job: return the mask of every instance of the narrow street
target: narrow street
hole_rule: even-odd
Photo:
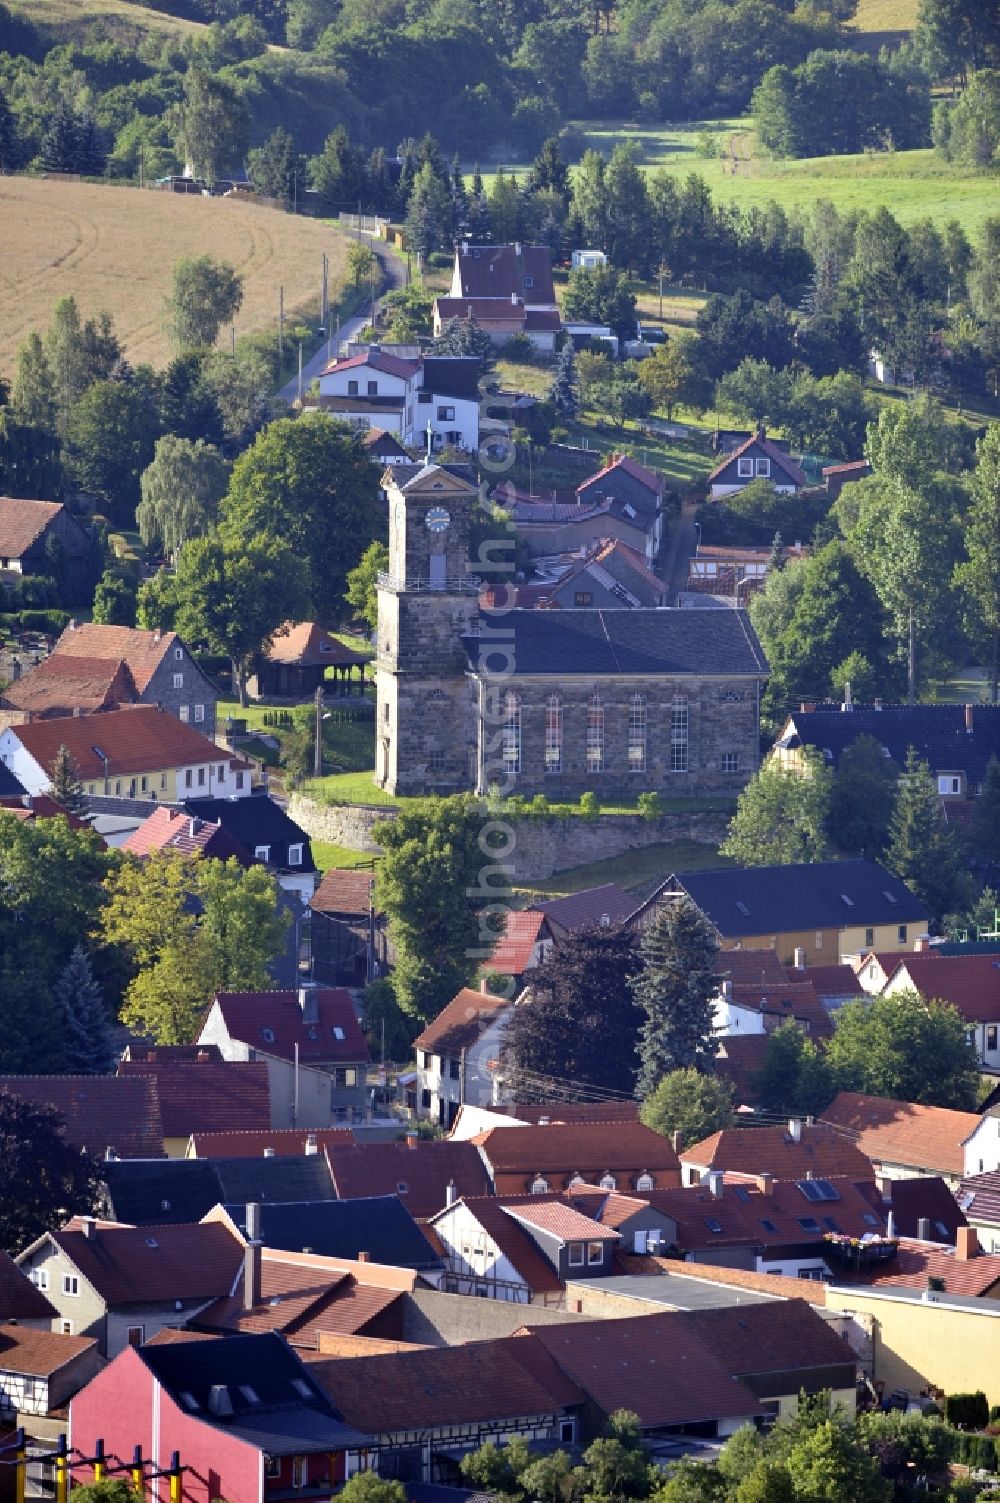
[[[680,515],[672,528],[667,548],[663,560],[661,574],[668,587],[667,605],[678,604],[678,593],[684,589],[688,576],[689,559],[694,555],[697,544],[697,528],[694,518],[697,507],[695,502],[684,504]]]

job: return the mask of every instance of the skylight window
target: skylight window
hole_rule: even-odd
[[[747,905],[742,900],[737,900],[736,905],[739,911],[745,916],[749,916],[750,911]]]
[[[873,1213],[867,1212],[862,1214],[862,1219],[865,1224],[869,1226],[876,1227],[879,1225],[878,1218]]]
[[[191,1411],[195,1412],[199,1410],[200,1406],[193,1394],[188,1391],[180,1391],[179,1395],[184,1406]]]
[[[239,1385],[239,1391],[248,1404],[255,1405],[260,1405],[261,1401],[259,1396],[254,1388],[246,1383]]]
[[[843,892],[840,896],[845,905],[852,908],[854,905],[853,899]]]
[[[331,1030],[333,1037],[339,1041],[343,1041],[346,1036],[344,1029],[338,1025],[334,1025]]]
[[[797,1186],[806,1199],[813,1203],[835,1201],[840,1199],[839,1191],[826,1179],[808,1179],[797,1182]]]
[[[894,905],[896,904],[897,900],[893,893],[884,888],[882,894],[888,902]]]
[[[823,1223],[828,1230],[836,1233],[840,1233],[841,1229],[835,1218],[827,1216],[823,1218]]]
[[[147,1237],[145,1240],[147,1247],[153,1249],[157,1249],[159,1245],[155,1237]]]
[[[768,1219],[761,1219],[760,1223],[764,1230],[772,1234],[777,1233],[777,1227],[775,1223]]]
[[[273,1043],[275,1037],[273,1029],[264,1026],[261,1030],[261,1034],[264,1042]]]
[[[706,1227],[714,1234],[722,1233],[723,1229],[722,1225],[716,1218],[704,1218]]]
[[[812,1217],[802,1217],[797,1218],[799,1226],[805,1231],[813,1233],[817,1233],[821,1231],[818,1221]]]
[[[744,1202],[748,1202],[750,1197],[749,1190],[744,1186],[735,1186],[733,1189],[733,1193],[736,1198]]]
[[[310,1400],[314,1399],[315,1395],[309,1384],[303,1378],[296,1377],[291,1380],[292,1386],[295,1390],[303,1399]]]

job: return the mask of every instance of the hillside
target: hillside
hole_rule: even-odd
[[[919,0],[858,0],[856,12],[850,24],[852,30],[858,32],[853,44],[859,49],[876,53],[881,46],[896,47],[909,36],[916,24]]]
[[[334,293],[343,281],[344,238],[326,223],[236,201],[176,195],[168,192],[4,176],[0,181],[0,220],[4,225],[4,261],[0,277],[0,370],[10,372],[18,344],[31,329],[45,327],[57,298],[73,292],[86,315],[108,309],[132,362],[164,363],[170,350],[162,326],[162,306],[176,259],[202,252],[230,262],[245,276],[244,304],[237,321],[238,334],[275,325],[279,286],[284,285],[286,314],[319,303],[322,252],[331,257],[331,289]]]
[[[183,19],[129,0],[18,0],[9,6],[11,12],[45,29],[55,43],[81,40],[95,22],[117,40],[127,43],[134,40],[137,34],[151,33],[178,38],[199,34],[207,29],[202,23]]]

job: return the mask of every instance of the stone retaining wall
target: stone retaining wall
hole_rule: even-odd
[[[518,881],[538,881],[564,870],[661,843],[691,840],[716,848],[724,837],[730,816],[722,812],[669,813],[652,820],[625,814],[608,814],[591,821],[578,817],[522,817],[512,821],[517,836],[513,858]],[[395,816],[393,807],[349,805],[327,807],[299,794],[292,794],[288,813],[311,837],[368,853],[379,850],[371,834],[376,823]]]

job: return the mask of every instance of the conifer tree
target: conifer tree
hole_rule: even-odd
[[[86,797],[77,766],[67,747],[63,744],[58,749],[50,771],[52,780],[49,791],[50,796],[67,812],[79,815],[86,813],[87,808]]]
[[[76,945],[54,991],[54,999],[64,1021],[65,1063],[71,1074],[102,1074],[111,1072],[115,1057],[107,1011],[100,988],[94,979],[89,960],[82,946]]]
[[[42,136],[39,154],[44,171],[63,172],[76,172],[80,142],[80,123],[74,112],[64,101],[59,101]]]
[[[572,419],[576,417],[579,405],[577,383],[575,352],[572,340],[567,337],[558,357],[548,393],[548,401],[552,407],[560,416]]]
[[[943,824],[939,802],[927,764],[911,745],[908,751],[903,775],[899,778],[897,794],[890,827],[890,843],[885,863],[928,908],[935,926],[939,926],[945,914],[962,911],[969,903],[969,880],[961,866],[961,859],[954,831]]]
[[[979,860],[985,864],[994,864],[1000,861],[1000,761],[995,757],[991,757],[987,766],[981,794],[975,804],[972,826],[972,847]]]
[[[640,1101],[651,1095],[664,1075],[683,1068],[711,1069],[713,1059],[711,999],[720,985],[713,966],[718,949],[717,936],[697,907],[684,897],[663,907],[643,935],[640,946],[641,968],[631,983],[636,1002],[645,1014],[637,1047],[641,1063],[635,1089]]]

